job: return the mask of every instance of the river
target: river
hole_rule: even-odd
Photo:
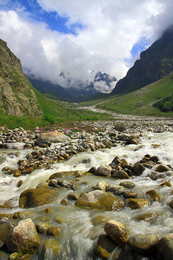
[[[58,259],[69,260],[79,260],[100,259],[94,252],[96,242],[100,234],[104,233],[104,223],[98,219],[111,219],[122,222],[128,226],[131,235],[149,233],[156,233],[160,238],[169,233],[173,232],[173,224],[172,209],[166,204],[173,197],[171,187],[159,185],[166,181],[173,185],[173,170],[166,174],[164,178],[160,178],[156,180],[152,180],[149,176],[153,169],[146,168],[142,175],[137,177],[132,177],[128,180],[136,185],[133,191],[138,193],[139,197],[145,197],[146,191],[153,189],[157,190],[161,197],[161,202],[154,202],[150,205],[139,209],[133,210],[128,207],[125,207],[119,211],[103,211],[94,209],[90,210],[76,207],[74,201],[69,202],[66,206],[61,204],[62,199],[66,199],[68,194],[73,193],[73,190],[62,190],[55,202],[44,206],[25,210],[18,207],[18,201],[20,193],[29,188],[34,188],[41,183],[44,183],[52,174],[56,172],[80,170],[86,172],[93,166],[99,167],[102,164],[109,164],[113,160],[115,156],[126,159],[127,162],[133,164],[148,154],[152,156],[158,156],[163,165],[169,165],[173,167],[173,154],[172,150],[173,144],[173,133],[169,132],[163,133],[147,133],[147,135],[141,138],[141,143],[138,145],[123,145],[119,144],[111,149],[104,149],[91,152],[87,152],[79,153],[63,163],[54,164],[49,170],[43,169],[33,171],[30,175],[22,176],[19,178],[24,182],[18,189],[17,184],[19,179],[10,175],[5,175],[2,171],[3,167],[7,165],[12,168],[17,168],[17,164],[18,160],[23,159],[30,150],[21,150],[18,158],[14,155],[16,151],[12,150],[1,150],[1,155],[6,159],[0,166],[0,201],[2,205],[6,200],[11,200],[12,209],[0,208],[0,214],[11,214],[15,212],[24,212],[23,218],[27,217],[31,217],[36,224],[41,219],[50,221],[59,227],[62,232],[58,240],[61,246],[61,253]],[[84,192],[90,191],[98,182],[104,180],[109,184],[119,184],[123,180],[116,180],[112,178],[107,178],[90,175],[84,175],[78,182],[78,187],[75,193],[79,195]],[[151,213],[156,212],[156,218],[152,221],[135,221],[136,217],[143,213]],[[43,213],[48,206],[52,211],[49,213]],[[42,259],[39,253],[39,256],[33,256],[32,259]],[[57,218],[63,219],[61,224],[56,221]],[[65,180],[70,180],[72,176],[67,176]],[[53,258],[49,257],[45,258],[48,260]]]

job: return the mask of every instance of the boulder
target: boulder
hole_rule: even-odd
[[[147,199],[141,198],[130,198],[126,200],[126,205],[132,209],[138,209],[144,207],[145,205],[149,205],[149,201]]]
[[[139,195],[135,192],[127,192],[123,194],[123,196],[125,199],[130,198],[137,198],[138,196]]]
[[[157,250],[161,257],[163,258],[160,258],[164,260],[173,259],[173,233],[171,233],[165,236],[160,239],[157,245]]]
[[[5,222],[1,221],[0,224],[0,248],[3,247],[4,244],[7,238],[12,227],[12,226],[9,222]]]
[[[47,229],[47,233],[46,231],[47,235],[48,235],[52,236],[56,238],[59,237],[60,233],[61,235],[61,231],[58,227],[52,226],[51,226]]]
[[[107,192],[113,192],[115,196],[116,195],[120,195],[126,192],[127,192],[126,188],[125,188],[122,186],[115,184],[113,185],[109,185],[106,189]]]
[[[93,191],[89,191],[91,192],[81,194],[77,201],[76,200],[76,205],[82,207],[86,207],[95,208],[103,210],[117,210],[121,209],[124,205],[123,201],[118,197],[111,194],[110,193],[99,190],[95,190]]]
[[[58,256],[59,258],[60,250],[60,246],[57,240],[53,239],[46,239],[44,243],[42,249],[42,257],[41,259],[45,260],[49,259],[50,260],[54,260],[59,259]]]
[[[128,235],[128,230],[124,224],[113,220],[108,221],[105,225],[104,228],[104,229],[107,235],[116,243],[121,246],[122,246],[126,243]]]
[[[44,144],[47,144],[59,142],[63,142],[70,139],[69,137],[62,133],[57,131],[52,131],[54,132],[50,132],[40,133],[38,137],[37,138],[37,144],[40,146]]]
[[[140,163],[135,163],[132,169],[134,173],[136,176],[140,176],[143,172],[145,169],[144,165]]]
[[[57,188],[56,190],[52,189],[45,189],[41,188],[39,189],[28,189],[24,191],[20,194],[19,201],[19,206],[22,208],[27,208],[41,206],[47,204],[51,202],[57,197],[58,192]]]
[[[155,234],[137,234],[139,235],[135,235],[131,237],[130,237],[127,243],[128,246],[134,250],[142,254],[147,254],[154,250],[159,240],[157,235]]]
[[[113,170],[112,173],[112,177],[118,179],[129,179],[130,178],[128,174],[123,170],[118,170],[120,171],[117,170]]]
[[[156,201],[160,202],[161,201],[161,197],[160,197],[159,193],[154,190],[150,190],[146,192],[146,195],[148,195],[152,201]]]
[[[165,166],[161,164],[160,164],[156,167],[155,171],[158,172],[167,172],[169,169]]]
[[[102,176],[106,177],[110,177],[111,175],[112,168],[110,166],[106,165],[102,165],[99,167],[98,168],[94,173],[94,175]]]
[[[95,190],[99,190],[106,191],[106,189],[109,185],[106,181],[102,181],[100,182],[95,186],[92,188]]]
[[[128,189],[134,188],[135,186],[135,184],[129,181],[124,181],[119,184],[119,185],[124,187]]]
[[[97,246],[96,251],[98,255],[104,259],[108,259],[110,256],[112,252],[115,248],[117,245],[110,237],[104,234],[100,235],[97,241]]]
[[[46,233],[46,232],[50,226],[50,224],[46,222],[43,222],[39,221],[36,225],[37,231],[40,233]]]
[[[19,252],[32,254],[37,253],[40,245],[40,240],[35,226],[32,220],[30,219],[24,219],[26,220],[21,220],[16,227],[14,227],[12,231],[10,233],[6,241],[6,245],[9,251],[12,252]]]

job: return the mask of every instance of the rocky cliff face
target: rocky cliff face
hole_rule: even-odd
[[[164,32],[162,37],[151,45],[152,46],[140,54],[140,59],[135,62],[134,66],[130,69],[125,77],[118,82],[116,86],[112,92],[112,94],[122,94],[134,91],[141,88],[162,78],[168,74],[173,71],[173,27]]]
[[[20,61],[10,50],[7,46],[6,42],[0,40],[0,110],[10,115],[19,116],[41,116],[42,112],[38,104],[37,99],[33,90],[32,86],[27,78],[24,74],[22,70]]]

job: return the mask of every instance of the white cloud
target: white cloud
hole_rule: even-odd
[[[62,1],[58,0],[37,0],[41,7],[48,12],[54,11],[60,15],[68,18],[67,26],[71,27],[74,23],[78,23],[82,26],[76,29],[76,34],[65,34],[50,30],[46,24],[32,21],[27,19],[28,14],[21,16],[21,12],[11,11],[0,11],[0,38],[6,41],[13,52],[21,59],[23,67],[37,77],[50,80],[66,86],[67,84],[63,77],[58,76],[63,71],[68,80],[73,77],[73,83],[77,80],[92,80],[95,74],[88,71],[94,71],[95,73],[99,71],[109,73],[119,79],[126,75],[128,68],[126,61],[132,58],[131,51],[133,47],[142,37],[147,39],[151,42],[155,40],[158,36],[168,25],[172,24],[173,20],[171,11],[173,7],[172,0],[145,0],[141,1],[137,0],[85,0],[81,1],[77,0],[66,0]]]

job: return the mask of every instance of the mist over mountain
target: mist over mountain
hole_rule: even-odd
[[[66,78],[65,74],[62,71],[59,76],[60,77],[66,82],[66,87],[62,87],[61,85],[55,84],[54,84],[50,81],[45,81],[41,79],[35,79],[31,77],[29,77],[29,79],[33,86],[40,92],[45,95],[45,94],[51,97],[55,97],[61,100],[72,102],[80,102],[101,92],[106,93],[110,93],[112,90],[117,80],[114,76],[110,76],[109,74],[100,72],[96,73],[95,77],[93,82],[85,81],[80,81],[82,80],[75,81],[72,79]]]
[[[128,71],[126,76],[122,79],[118,81],[115,87],[112,92],[112,94],[121,94],[128,93],[141,88],[160,79],[164,77],[173,71],[173,26],[172,26],[164,32],[161,38],[156,41],[145,51],[141,52],[140,57],[135,63],[133,67]]]

